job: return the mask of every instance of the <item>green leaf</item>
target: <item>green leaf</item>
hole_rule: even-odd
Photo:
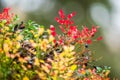
[[[15,21],[19,20],[20,19],[18,15],[15,15],[14,20]]]
[[[102,68],[100,67],[96,67],[98,73],[102,71]]]

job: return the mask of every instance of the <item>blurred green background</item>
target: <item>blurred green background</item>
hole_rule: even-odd
[[[46,26],[46,28],[50,28],[49,27],[52,23],[57,28],[57,32],[61,33],[60,32],[60,29],[59,31],[58,26],[54,18],[57,16],[58,16],[58,11],[61,9],[63,9],[66,14],[70,13],[74,11],[77,12],[77,15],[73,18],[76,24],[79,28],[79,29],[83,28],[80,26],[85,25],[89,27],[89,28],[93,25],[99,25],[100,27],[100,28],[96,36],[101,35],[103,36],[103,40],[98,43],[95,43],[89,47],[93,49],[92,50],[96,52],[97,53],[93,56],[97,59],[100,57],[102,57],[102,59],[98,60],[98,62],[93,64],[100,66],[104,66],[104,65],[112,67],[110,77],[112,78],[116,77],[120,79],[120,61],[119,63],[120,57],[120,23],[119,25],[120,17],[120,1],[118,0],[11,0],[0,0],[0,11],[2,11],[4,7],[10,7],[12,12],[13,12],[19,15],[21,19],[19,20],[22,21],[26,21],[30,19],[42,25]]]

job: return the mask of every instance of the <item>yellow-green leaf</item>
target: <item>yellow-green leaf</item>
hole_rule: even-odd
[[[71,67],[71,71],[72,69],[74,71],[77,67],[77,65],[72,65]]]

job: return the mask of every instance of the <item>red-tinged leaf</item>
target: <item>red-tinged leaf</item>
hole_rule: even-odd
[[[93,33],[97,32],[96,26],[95,28],[93,25],[92,30],[92,32],[95,32]]]
[[[60,38],[59,43],[62,44],[63,40],[61,39]]]
[[[69,36],[73,33],[69,30],[67,34]]]
[[[69,24],[74,24],[74,21],[70,20],[72,21],[69,21]]]
[[[2,18],[2,14],[0,14],[0,20]]]
[[[62,19],[66,18],[65,17],[65,15],[62,9],[60,11],[59,9],[59,14]]]
[[[55,19],[59,24],[60,20],[57,16]]]
[[[74,35],[73,38],[76,39],[78,38],[78,35]]]
[[[10,8],[4,8],[3,13],[4,11],[4,16],[7,17],[9,16],[9,12]]]
[[[6,25],[7,24],[10,23],[11,19],[13,16],[14,15],[10,14],[9,13],[10,8],[4,8],[3,12],[0,14],[0,20],[4,20],[3,19],[7,21]]]
[[[89,32],[89,30],[85,25],[84,30],[85,32]]]
[[[59,26],[62,32],[65,33],[66,32],[64,28],[62,27],[64,26]]]
[[[103,37],[101,36],[97,38],[97,41],[99,41],[103,39]]]
[[[56,43],[56,40],[52,41],[55,43]]]
[[[59,20],[59,23],[63,25],[64,24],[64,20]]]
[[[55,27],[52,25],[50,25],[50,29],[51,31],[55,31]]]
[[[65,22],[65,20],[60,20],[57,16],[55,19],[58,23],[63,25]]]
[[[3,11],[7,13],[9,12],[10,8],[4,8],[4,10]]]
[[[85,33],[85,36],[88,37],[89,37],[89,35],[86,31]]]
[[[77,33],[80,37],[81,33],[78,29]]]
[[[70,20],[65,20],[66,27],[68,27],[69,21]]]
[[[90,40],[91,39],[87,40],[87,44],[91,44],[93,42]]]
[[[91,37],[94,37],[94,33],[95,34],[92,30],[90,33]]]
[[[76,15],[76,12],[73,12],[66,17],[69,19]]]
[[[70,26],[70,30],[73,30],[74,29],[73,26]]]
[[[54,31],[51,32],[52,36],[56,37],[54,36],[56,36],[56,32]]]
[[[84,30],[82,30],[81,33],[81,37],[85,36]]]
[[[73,31],[77,31],[77,27],[75,26],[70,26],[70,30]]]

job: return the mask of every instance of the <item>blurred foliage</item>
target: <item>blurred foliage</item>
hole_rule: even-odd
[[[38,23],[46,26],[44,27],[47,28],[51,25],[49,24],[55,24],[56,27],[58,25],[55,23],[54,16],[57,16],[57,11],[62,8],[64,10],[65,10],[66,13],[68,13],[72,11],[76,11],[77,13],[76,18],[75,16],[76,23],[77,21],[78,26],[85,25],[90,26],[94,24],[98,25],[97,24],[96,22],[95,24],[90,16],[89,12],[90,6],[94,4],[95,3],[100,3],[106,6],[109,11],[111,10],[111,6],[113,5],[110,5],[108,0],[54,0],[55,4],[54,8],[49,11],[46,13],[43,11],[38,9],[38,10],[34,12],[24,13],[28,15],[27,19],[28,21],[28,19],[33,20]],[[118,73],[120,72],[120,71],[119,71],[115,69],[114,60],[112,60],[110,59],[115,57],[115,56],[111,54],[113,52],[109,52],[108,47],[107,49],[108,45],[107,47],[104,43],[104,41],[96,44],[95,42],[93,46],[89,46],[94,50],[97,51],[98,54],[97,55],[93,55],[97,58],[100,56],[104,57],[102,59],[97,62],[100,62],[96,64],[98,65],[102,65],[105,64],[111,66],[112,68],[112,72],[110,77],[112,77],[118,75],[118,77],[119,77]],[[1,1],[0,2],[0,11],[2,11],[3,7]],[[101,32],[97,33],[97,35],[100,35],[102,33],[102,29]],[[57,32],[61,33],[60,32],[60,31],[57,27]],[[77,4],[77,5],[74,4],[78,3]],[[98,47],[95,46],[100,46]],[[71,5],[68,5],[69,4]],[[24,17],[24,14],[23,15]],[[116,72],[117,71],[119,72]]]
[[[89,79],[96,80],[110,80],[109,76],[110,70],[111,68],[106,66],[100,67],[93,64],[91,63],[97,60],[92,57],[93,52],[89,49],[89,45],[94,42],[97,42],[103,38],[101,37],[96,38],[98,39],[93,39],[94,36],[97,31],[98,26],[93,26],[92,29],[88,29],[85,25],[82,30],[78,30],[77,27],[72,19],[73,16],[75,16],[75,12],[72,12],[72,13],[65,16],[63,11],[61,9],[59,12],[59,16],[61,17],[56,17],[56,21],[59,23],[59,27],[62,32],[61,34],[57,34],[57,33],[54,26],[52,25],[51,24],[50,29],[45,29],[44,26],[41,26],[32,21],[29,21],[26,23],[21,22],[20,24],[14,23],[19,19],[18,16],[14,16],[14,15],[9,13],[9,8],[5,8],[1,14],[0,15],[0,74],[0,79],[6,80],[8,79],[13,80],[11,79],[26,80],[36,80],[40,79],[45,80],[78,80],[76,79],[83,80]]]

